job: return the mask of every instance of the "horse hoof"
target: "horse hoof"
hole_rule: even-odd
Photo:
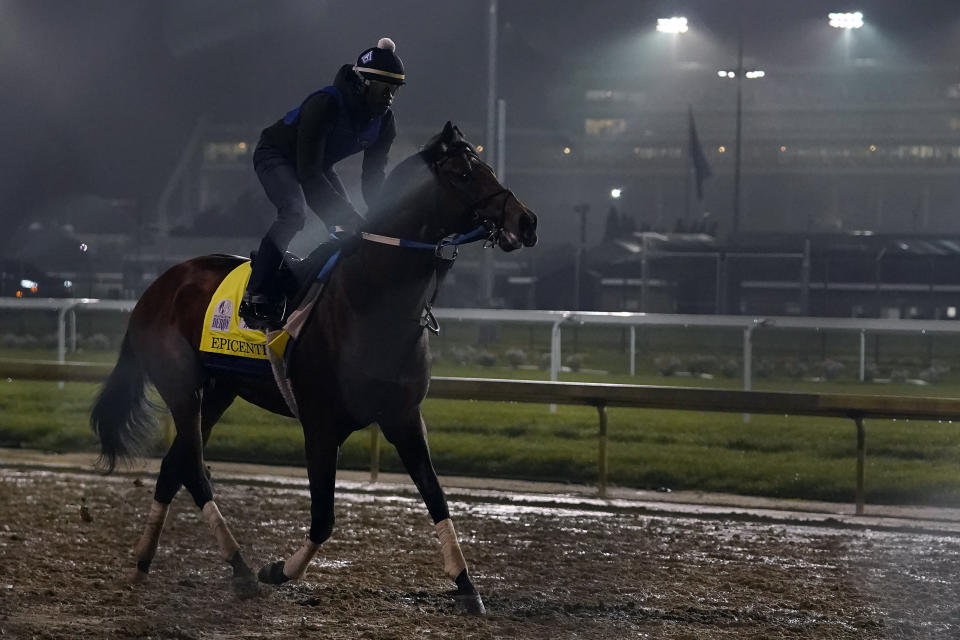
[[[232,578],[232,584],[235,595],[241,600],[251,599],[260,595],[260,588],[258,583],[251,572],[249,576],[236,576]]]
[[[258,571],[258,578],[260,582],[276,585],[282,584],[292,579],[285,575],[283,571],[285,564],[285,560],[280,560],[271,564],[265,565]]]
[[[474,593],[472,594],[456,594],[454,598],[458,608],[468,615],[473,615],[480,616],[485,615],[486,611],[482,600],[479,594]]]

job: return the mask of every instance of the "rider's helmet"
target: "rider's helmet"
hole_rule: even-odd
[[[395,54],[396,44],[389,38],[385,37],[380,39],[377,46],[366,50],[361,53],[353,69],[367,80],[384,82],[397,85],[405,84],[405,78],[402,60]]]

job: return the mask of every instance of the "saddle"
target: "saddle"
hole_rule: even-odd
[[[239,302],[252,269],[250,263],[241,263],[227,275],[214,293],[204,318],[199,349],[203,361],[208,367],[256,376],[271,375],[271,353],[285,354],[288,340],[297,336],[312,306],[321,295],[324,282],[330,271],[324,268],[336,251],[345,249],[342,242],[331,242],[320,246],[303,259],[287,253],[282,267],[273,280],[277,290],[286,300],[283,323],[289,329],[268,335],[245,325],[238,314]],[[296,314],[296,321],[289,324],[290,317]]]
[[[285,250],[283,260],[273,282],[276,290],[285,302],[282,322],[286,322],[292,312],[297,309],[310,290],[311,286],[316,283],[327,263],[337,251],[345,249],[345,241],[335,240],[320,245],[304,258]],[[256,259],[257,251],[255,250],[250,253],[251,262]],[[323,281],[329,275],[329,271],[323,275]]]

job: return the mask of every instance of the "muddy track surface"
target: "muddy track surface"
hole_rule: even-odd
[[[336,530],[301,582],[262,588],[259,597],[240,601],[231,590],[229,569],[220,559],[198,510],[183,492],[174,503],[148,583],[134,586],[124,581],[132,565],[131,549],[140,533],[152,494],[152,478],[0,468],[0,638],[78,639],[83,638],[225,639],[272,638],[586,638],[960,638],[960,536],[745,521],[741,519],[672,517],[626,508],[608,511],[592,506],[541,507],[458,497],[450,502],[464,551],[489,613],[483,618],[461,615],[450,597],[431,523],[420,500],[406,493],[372,493],[358,489],[338,491]],[[303,488],[239,483],[217,485],[217,501],[254,568],[292,552],[305,535],[309,501]]]

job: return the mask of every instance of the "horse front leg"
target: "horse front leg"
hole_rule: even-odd
[[[321,545],[331,536],[335,522],[334,509],[334,498],[336,471],[340,443],[323,429],[306,426],[316,424],[312,422],[303,422],[307,468],[311,501],[311,521],[308,537],[294,553],[285,560],[280,560],[263,566],[258,573],[259,580],[264,583],[278,585],[288,581],[300,579],[305,573],[309,564],[319,551]]]
[[[396,447],[398,454],[420,494],[433,520],[441,551],[444,571],[456,584],[455,600],[469,613],[481,616],[486,612],[481,598],[470,578],[468,570],[449,511],[445,496],[432,463],[426,435],[426,427],[419,409],[414,417],[396,424],[381,424],[381,428],[387,439]]]

